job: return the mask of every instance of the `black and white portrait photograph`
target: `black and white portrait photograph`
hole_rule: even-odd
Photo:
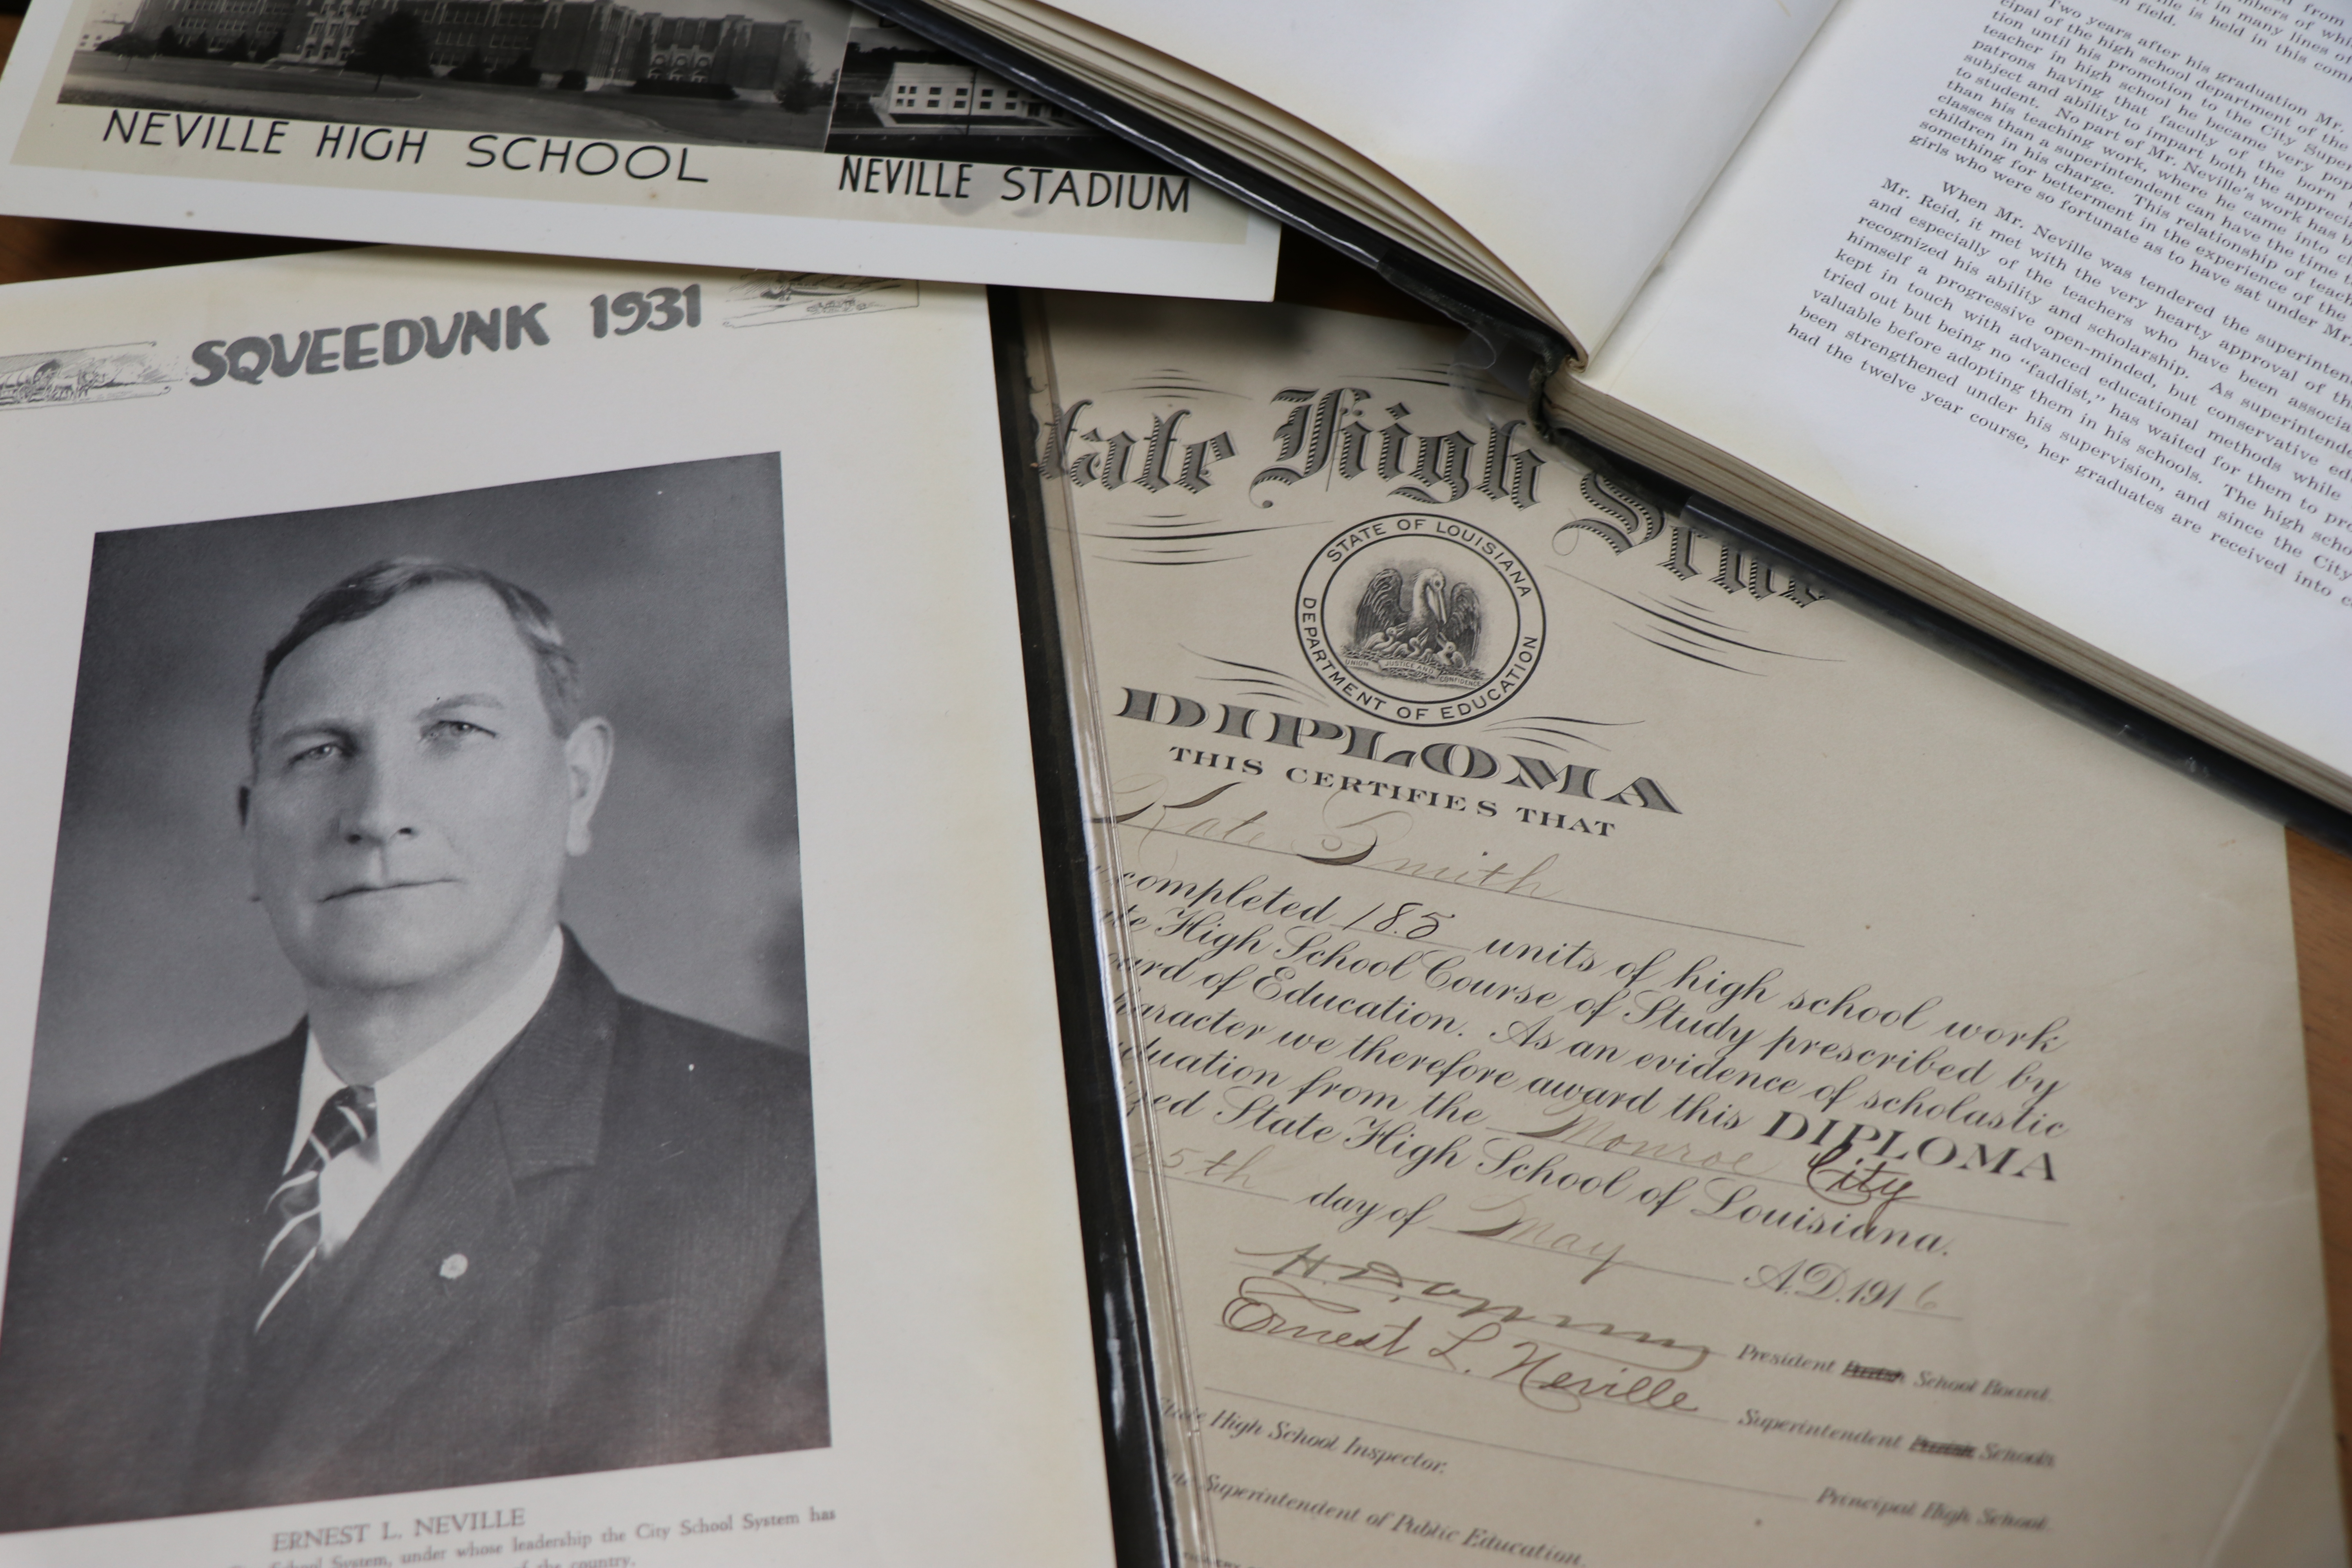
[[[0,1348],[0,1531],[89,1524],[815,1448],[829,1445],[779,459],[752,455],[325,510],[103,532],[95,537],[72,713]]]

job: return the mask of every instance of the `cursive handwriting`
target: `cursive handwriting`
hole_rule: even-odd
[[[1552,1414],[1573,1414],[1591,1401],[1667,1413],[1698,1414],[1697,1405],[1675,1376],[1610,1356],[1624,1372],[1581,1372],[1560,1358],[1600,1353],[1510,1331],[1496,1319],[1454,1327],[1433,1326],[1425,1315],[1367,1325],[1361,1308],[1328,1293],[1318,1294],[1297,1277],[1261,1273],[1245,1276],[1219,1316],[1220,1325],[1234,1331],[1370,1355],[1387,1362],[1455,1373],[1512,1386],[1524,1402]]]
[[[1454,1227],[1455,1234],[1549,1251],[1593,1263],[1593,1267],[1579,1278],[1579,1284],[1590,1284],[1621,1259],[1624,1244],[1586,1236],[1529,1215],[1525,1198],[1513,1196],[1496,1202],[1468,1204],[1473,1213],[1482,1216],[1507,1215],[1500,1223],[1475,1227]]]
[[[1303,1247],[1262,1251],[1237,1249],[1235,1255],[1262,1267],[1266,1259],[1278,1259],[1268,1272],[1273,1277],[1302,1279],[1324,1286],[1351,1287],[1401,1304],[1409,1301],[1460,1319],[1490,1321],[1496,1325],[1529,1324],[1608,1341],[1606,1351],[1569,1347],[1574,1352],[1653,1371],[1687,1373],[1701,1365],[1711,1352],[1710,1348],[1601,1320],[1580,1320],[1571,1313],[1546,1311],[1493,1298],[1454,1280],[1413,1276],[1383,1260],[1349,1262],[1332,1258],[1318,1243]]]
[[[1849,1167],[1839,1164],[1843,1150],[1825,1149],[1808,1159],[1806,1186],[1818,1197],[1842,1206],[1857,1206],[1875,1203],[1867,1222],[1874,1225],[1893,1205],[1915,1195],[1912,1178],[1891,1173],[1883,1158],[1866,1169],[1859,1155]]]
[[[1617,1131],[1617,1123],[1579,1110],[1557,1126],[1538,1131],[1515,1131],[1512,1135],[1538,1141],[1558,1141],[1605,1153],[1614,1153],[1696,1168],[1751,1175],[1767,1175],[1774,1167],[1770,1162],[1757,1169],[1748,1163],[1758,1156],[1748,1150],[1734,1153],[1696,1149],[1687,1140],[1655,1140]]]

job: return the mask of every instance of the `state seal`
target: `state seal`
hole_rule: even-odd
[[[1483,716],[1507,702],[1530,679],[1545,646],[1545,608],[1533,572],[1512,548],[1485,528],[1438,514],[1405,513],[1369,520],[1344,531],[1319,549],[1303,574],[1296,602],[1296,623],[1302,651],[1318,677],[1339,698],[1368,714],[1396,723],[1440,727]]]

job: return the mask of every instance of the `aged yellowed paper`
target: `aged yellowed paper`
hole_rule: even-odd
[[[1137,1091],[1137,1157],[1164,1258],[1165,1395],[1206,1558],[1259,1568],[1309,1563],[2200,1563],[2212,1560],[2259,1481],[2308,1445],[2290,1415],[2324,1329],[2282,844],[2275,826],[1824,594],[1773,560],[1692,528],[1536,440],[1442,331],[1328,313],[1055,296],[1033,337],[1046,500],[1064,531],[1064,627],[1081,677],[1118,1026]],[[2333,1487],[2316,1476],[2265,1518],[2330,1519]]]
[[[2340,19],[2225,8],[1973,2],[1952,5],[1846,5],[1824,28],[1583,379],[1554,386],[1559,416],[1743,505],[2329,800],[2352,800],[2352,367],[2345,349],[2352,154],[2341,122],[2352,56]]]
[[[1261,300],[1270,293],[1279,227],[1047,101],[840,0],[740,0],[740,4],[449,11],[269,0],[47,0],[27,18],[0,86],[0,203],[13,213],[265,233],[960,281],[1129,289]]]
[[[0,289],[0,469],[8,475],[0,640],[8,669],[0,905],[0,1151],[16,1200],[0,1310],[0,1564],[344,1567],[1100,1564],[1112,1549],[999,464],[984,300],[950,286],[359,250]]]

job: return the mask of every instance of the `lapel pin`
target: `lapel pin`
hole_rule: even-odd
[[[455,1280],[464,1276],[469,1267],[467,1258],[463,1253],[451,1253],[441,1261],[438,1270],[440,1277],[446,1280]]]

